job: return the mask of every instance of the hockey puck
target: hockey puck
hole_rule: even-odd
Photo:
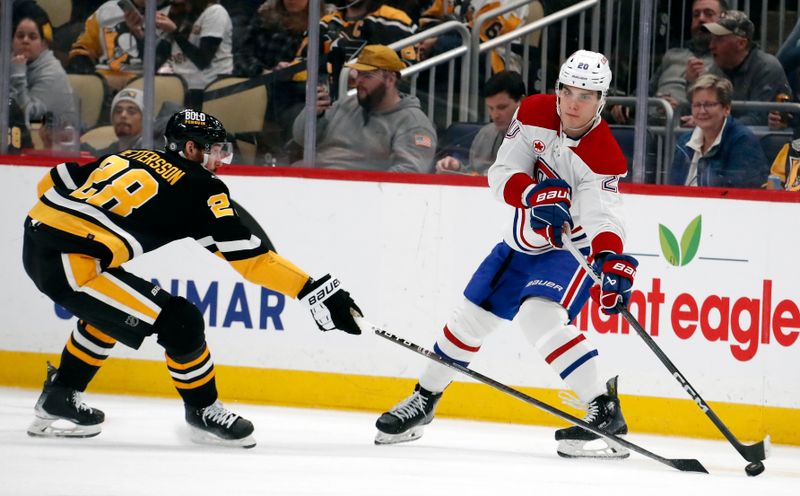
[[[765,469],[764,464],[760,461],[756,461],[758,462],[753,462],[749,464],[744,468],[748,476],[754,477],[760,475]]]

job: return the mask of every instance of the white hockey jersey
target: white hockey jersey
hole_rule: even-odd
[[[545,239],[534,232],[530,224],[530,209],[523,205],[524,193],[533,185],[547,178],[561,178],[573,188],[570,212],[573,220],[572,241],[579,248],[591,246],[593,255],[604,251],[622,254],[625,238],[621,210],[621,197],[618,190],[619,179],[627,174],[626,159],[605,121],[601,120],[580,139],[574,140],[560,132],[560,119],[556,111],[556,95],[534,95],[524,99],[511,124],[488,175],[489,186],[497,199],[515,207],[512,222],[504,231],[504,241],[516,251],[531,254],[538,254],[554,249]]]

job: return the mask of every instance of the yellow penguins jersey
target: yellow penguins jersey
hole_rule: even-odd
[[[103,268],[117,267],[129,260],[179,239],[192,238],[211,252],[225,259],[247,280],[295,298],[308,279],[307,274],[272,251],[244,225],[232,204],[227,187],[220,179],[197,163],[170,152],[132,149],[104,157],[83,166],[73,162],[62,163],[52,168],[38,185],[39,200],[28,214],[34,223],[50,227],[53,247],[71,253],[83,253],[99,259]]]
[[[800,138],[784,145],[778,153],[771,166],[768,182],[772,183],[773,189],[784,189],[788,191],[800,191]]]
[[[348,20],[342,11],[337,11],[320,18],[320,37],[323,53],[328,54],[333,46],[339,39],[352,40],[362,40],[369,44],[376,44],[387,45],[415,34],[417,27],[405,12],[387,5],[381,5],[378,9],[359,19]],[[415,52],[413,46],[404,48],[401,54],[402,59],[415,60]],[[307,51],[308,38],[306,37],[298,50],[298,56],[304,58]]]
[[[124,12],[117,2],[105,2],[85,22],[84,29],[72,46],[68,56],[71,60],[74,56],[83,55],[89,56],[97,64],[108,66],[108,70],[116,72],[130,70],[131,63],[136,62],[139,70],[141,64],[140,43],[130,31],[124,19]],[[162,7],[158,12],[167,14],[169,7]]]
[[[471,28],[477,18],[485,13],[503,6],[509,0],[433,0],[432,4],[422,12],[420,19],[420,25],[424,27],[437,20],[447,16],[455,15],[462,18]],[[483,24],[480,30],[480,40],[484,42],[517,29],[528,15],[528,4],[498,16]],[[492,50],[492,72],[496,73],[508,69],[516,69],[507,65],[502,50]]]

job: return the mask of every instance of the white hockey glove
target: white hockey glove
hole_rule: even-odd
[[[355,314],[360,317],[364,316],[360,309],[355,303],[348,292],[341,288],[341,282],[327,274],[317,281],[310,279],[298,294],[298,298],[301,303],[308,307],[320,330],[327,331],[338,329],[350,334],[361,334],[361,330],[355,320]]]

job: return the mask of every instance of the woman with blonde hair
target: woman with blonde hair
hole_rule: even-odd
[[[729,80],[712,74],[706,74],[698,78],[686,91],[696,129],[682,135],[677,139],[675,156],[669,174],[669,184],[681,185],[744,188],[759,188],[768,171],[768,163],[758,140],[750,129],[736,121],[731,115],[733,87]]]

